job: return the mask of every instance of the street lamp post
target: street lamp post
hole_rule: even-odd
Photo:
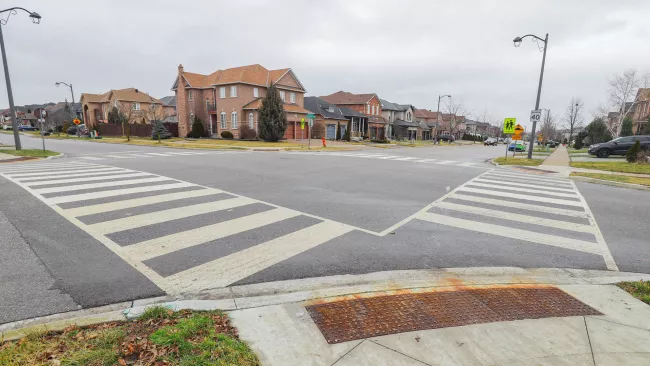
[[[63,82],[55,82],[55,84],[58,88],[61,84],[68,86],[70,90],[72,98],[72,102],[70,110],[71,120],[73,120],[74,118],[78,118],[74,115],[74,104],[75,102],[73,88],[72,84],[70,84]],[[79,135],[79,131],[77,128],[77,135]]]
[[[12,125],[15,142],[15,150],[21,150],[21,145],[18,128],[18,123],[14,103],[8,67],[7,60],[2,32],[2,25],[6,25],[10,16],[16,14],[18,9],[28,13],[34,24],[39,24],[41,17],[38,13],[29,11],[20,7],[13,7],[0,11],[0,15],[8,11],[7,19],[0,19],[0,46],[2,57],[8,97],[10,108],[10,117],[12,121]]]
[[[532,37],[535,39],[544,43],[542,64],[540,74],[537,95],[535,107],[535,111],[539,109],[540,98],[542,86],[544,70],[546,54],[548,43],[548,39],[549,35],[547,33],[544,39],[531,34],[526,35],[522,37],[517,37],[513,40],[515,47],[519,47],[523,39],[527,37]],[[529,145],[528,159],[532,159],[532,151],[534,146],[532,138]],[[535,136],[536,126],[536,121],[533,121],[531,136]]]
[[[451,101],[451,95],[439,95],[438,99],[437,114],[438,123],[438,127],[440,127],[440,103],[441,99],[445,97],[449,97]],[[439,134],[439,131],[438,132]]]

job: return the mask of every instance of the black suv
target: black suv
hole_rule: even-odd
[[[591,155],[595,155],[600,158],[606,158],[611,155],[625,155],[630,148],[634,145],[636,141],[640,141],[641,148],[646,150],[650,148],[650,135],[640,135],[636,136],[621,137],[604,143],[596,144],[589,146],[588,153]]]

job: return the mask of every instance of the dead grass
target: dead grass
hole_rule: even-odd
[[[616,285],[629,293],[633,296],[647,304],[650,305],[650,281],[646,281],[640,280],[642,281],[621,282]]]
[[[175,312],[163,307],[150,307],[137,321],[125,322],[115,322],[82,328],[73,326],[66,328],[63,332],[51,333],[33,333],[17,341],[9,342],[0,345],[0,365],[6,366],[31,365],[234,365],[260,365],[256,355],[250,349],[246,343],[238,339],[237,330],[231,326],[227,315],[219,311],[207,311],[203,312],[183,311]]]
[[[492,160],[500,165],[509,165],[532,166],[537,166],[541,165],[544,160],[542,159],[513,158],[511,157],[507,158],[503,157],[499,157]]]
[[[609,171],[616,172],[635,173],[640,174],[650,174],[650,164],[629,163],[625,161],[619,161],[615,162],[571,162],[570,166],[577,168],[581,168],[599,170]]]
[[[613,174],[593,173],[577,172],[573,172],[570,176],[578,176],[597,179],[604,180],[626,183],[633,184],[637,184],[641,185],[650,186],[650,178],[644,177],[639,177]]]

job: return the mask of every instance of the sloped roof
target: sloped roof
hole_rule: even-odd
[[[223,70],[218,70],[208,75],[187,72],[183,71],[183,76],[188,83],[188,86],[194,88],[209,88],[215,85],[220,85],[236,83],[244,83],[264,86],[268,87],[271,83],[275,83],[287,73],[291,73],[303,90],[305,89],[290,68],[286,68],[274,70],[269,70],[258,64],[249,65],[231,68]],[[177,86],[175,81],[173,89]]]
[[[394,103],[392,103],[388,101],[381,99],[380,100],[382,106],[382,110],[397,111],[403,111],[407,109],[403,107],[404,106]]]
[[[421,127],[419,123],[414,121],[407,121],[400,119],[396,119],[394,122],[394,124],[398,126],[413,127]]]
[[[340,110],[345,117],[353,117],[368,118],[369,116],[363,113],[359,112],[347,107],[342,106],[338,106]]]
[[[327,96],[321,96],[321,99],[333,104],[340,105],[348,105],[365,104],[376,95],[375,93],[363,94],[355,94],[343,91],[338,91],[338,92],[331,94]]]
[[[106,93],[102,94],[96,94],[86,93],[82,93],[81,96],[81,98],[86,100],[88,102],[101,103]]]
[[[319,114],[328,119],[332,119],[347,120],[343,114],[338,106],[328,103],[320,98],[316,97],[305,97],[304,102],[305,108],[313,113]],[[332,107],[332,111],[328,110]]]
[[[388,122],[385,118],[376,116],[370,116],[368,120],[368,123],[387,124],[388,124]]]
[[[283,104],[283,109],[284,107],[285,112],[293,113],[297,113],[308,114],[312,112],[298,105],[294,104]],[[249,103],[242,107],[243,110],[257,110],[261,108],[262,102],[262,98],[257,98]]]
[[[176,96],[167,96],[160,98],[161,103],[166,106],[171,106],[175,107],[176,105]]]

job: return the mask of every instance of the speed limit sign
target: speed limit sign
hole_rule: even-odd
[[[530,118],[530,122],[539,122],[541,119],[541,110],[531,110]]]

